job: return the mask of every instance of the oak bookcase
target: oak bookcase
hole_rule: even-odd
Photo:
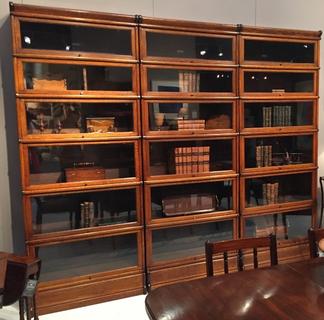
[[[137,294],[161,285],[205,276],[204,242],[277,233],[280,261],[293,261],[307,258],[306,230],[316,222],[319,41],[321,32],[277,29],[183,21],[11,4],[13,50],[27,253],[42,258],[42,270],[38,292],[38,302],[41,314]]]

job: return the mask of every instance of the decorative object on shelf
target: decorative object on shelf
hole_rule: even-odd
[[[168,196],[162,200],[162,206],[163,212],[165,216],[172,216],[183,215],[208,212],[215,211],[219,205],[219,203],[217,195],[205,194],[188,194],[190,195]]]
[[[86,128],[88,133],[104,133],[111,132],[115,131],[115,117],[103,117],[99,118],[86,118]]]
[[[227,129],[231,128],[231,121],[230,116],[225,114],[220,114],[222,115],[213,116],[206,120],[206,129]]]
[[[273,165],[282,165],[297,164],[301,164],[303,163],[302,158],[304,154],[305,153],[298,152],[294,152],[288,153],[290,152],[286,152],[282,153],[273,153],[273,157],[272,161]]]
[[[259,145],[261,146],[256,146],[256,166],[259,167],[264,167],[271,166],[272,164],[272,146],[270,145]]]
[[[94,167],[94,163],[90,163],[84,162],[86,163],[80,163],[74,164],[74,168],[66,168],[65,171],[66,181],[69,182],[85,181],[90,180],[101,180],[106,178],[105,175],[105,169],[101,167],[95,166]]]
[[[262,185],[263,205],[274,204],[278,203],[279,191],[279,183],[277,182],[274,183],[266,183],[262,184]]]
[[[159,131],[160,130],[161,130],[162,127],[164,122],[165,114],[163,113],[155,113],[154,115],[155,123]]]
[[[177,125],[178,131],[193,130],[204,130],[205,128],[205,120],[195,119],[197,120],[192,120],[180,118],[178,118],[177,121]]]
[[[206,172],[210,171],[210,146],[200,146],[196,147],[176,147],[174,150],[175,168],[176,174],[182,174],[193,173]]]
[[[53,79],[46,79],[32,78],[33,88],[35,90],[67,90],[67,83],[66,79],[61,79],[57,80],[52,78]]]

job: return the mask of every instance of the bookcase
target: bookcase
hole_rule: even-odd
[[[318,88],[320,32],[289,30],[173,20],[11,4],[14,62],[26,245],[28,255],[39,256],[43,264],[37,297],[40,312],[45,313],[142,293],[158,286],[205,276],[204,241],[277,234],[280,261],[294,261],[308,258],[306,230],[316,222]]]
[[[314,225],[316,217],[317,167],[317,147],[319,43],[320,32],[293,31],[269,28],[257,28],[241,26],[239,40],[240,125],[240,208],[241,220],[240,231],[242,237],[253,236],[260,236],[272,233],[277,234],[279,262],[305,258],[309,255],[305,235],[310,225]]]
[[[144,289],[144,235],[141,146],[138,38],[138,26],[133,16],[123,16],[11,4],[11,13],[13,36],[13,53],[16,89],[26,244],[28,255],[38,255],[42,261],[42,269],[37,297],[40,314],[142,293]]]

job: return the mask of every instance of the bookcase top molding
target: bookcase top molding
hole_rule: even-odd
[[[183,20],[177,19],[170,19],[147,17],[143,17],[140,15],[132,15],[109,13],[83,10],[48,7],[44,6],[27,5],[10,2],[9,5],[11,15],[15,16],[46,19],[55,17],[55,19],[83,22],[91,22],[115,24],[140,25],[146,27],[161,29],[171,29],[186,31],[194,31],[236,34],[278,37],[304,38],[311,39],[320,39],[323,31],[315,31],[292,29],[287,29],[267,27],[252,26],[248,26],[240,24],[224,24],[208,22]]]

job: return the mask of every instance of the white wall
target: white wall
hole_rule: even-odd
[[[324,4],[322,0],[241,0],[117,0],[16,0],[17,3],[90,10],[116,13],[135,14],[165,18],[171,18],[213,22],[277,27],[316,30],[324,30],[324,21],[323,16]],[[23,231],[21,213],[21,201],[19,181],[19,167],[15,119],[14,90],[12,82],[10,48],[9,44],[10,32],[8,21],[8,1],[0,0],[0,93],[0,217],[0,250],[11,250],[13,237],[15,251],[23,251]],[[320,168],[319,175],[324,174],[324,129],[319,136],[319,164]],[[320,111],[320,128],[324,122],[324,117]],[[320,84],[320,97],[322,94],[324,87]],[[321,56],[323,62],[324,49]],[[2,125],[6,121],[6,128]],[[323,78],[323,70],[320,77]]]

